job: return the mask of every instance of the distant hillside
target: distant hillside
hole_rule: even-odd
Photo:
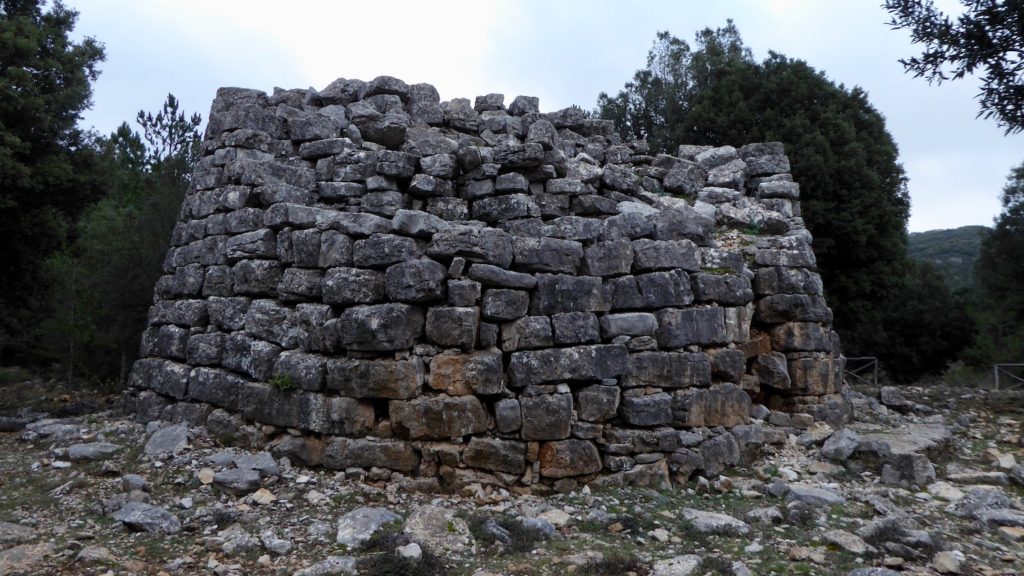
[[[960,228],[945,230],[935,230],[909,234],[909,255],[916,260],[929,261],[935,264],[943,275],[952,290],[972,285],[974,280],[973,268],[978,255],[982,238],[991,230],[983,226],[966,226]]]

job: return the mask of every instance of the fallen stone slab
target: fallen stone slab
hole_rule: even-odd
[[[703,534],[730,535],[746,535],[751,531],[750,526],[744,522],[726,514],[698,510],[686,508],[682,510],[683,516],[692,526],[695,530]]]
[[[401,517],[384,507],[361,507],[347,513],[338,519],[337,524],[336,542],[352,548],[358,548],[364,544],[385,525],[401,521]]]
[[[33,567],[38,563],[55,552],[55,546],[49,542],[44,544],[23,544],[0,552],[0,575],[29,574],[34,573]]]
[[[35,538],[35,531],[30,527],[8,522],[0,521],[0,549],[7,548],[12,546],[29,542]]]
[[[980,484],[998,486],[1005,486],[1009,484],[1009,477],[1003,472],[964,472],[946,475],[946,480],[959,484],[972,485]]]
[[[212,479],[214,486],[227,493],[236,496],[244,496],[257,490],[260,486],[260,474],[257,470],[236,468],[215,473]]]
[[[121,446],[115,444],[103,442],[94,442],[92,443],[75,444],[68,447],[68,457],[74,461],[99,461],[106,460],[114,456],[117,452],[121,450]]]
[[[356,561],[354,557],[348,556],[331,556],[326,559],[307,568],[294,572],[292,576],[335,576],[356,575]]]
[[[141,532],[154,532],[164,534],[174,534],[181,531],[181,523],[175,515],[162,508],[141,502],[130,502],[112,514],[113,519],[121,522],[129,530]]]
[[[469,545],[473,541],[468,525],[464,520],[456,516],[453,509],[430,505],[422,505],[413,508],[406,522],[404,530],[413,540],[429,549],[451,554],[458,553]]]
[[[789,484],[789,490],[786,495],[787,501],[796,501],[818,506],[825,506],[842,505],[846,503],[846,499],[839,494],[831,490],[799,483]]]
[[[167,426],[158,430],[151,435],[144,448],[145,455],[153,456],[165,454],[175,454],[185,449],[188,444],[188,424],[176,424],[178,425]]]
[[[694,573],[701,564],[702,558],[697,555],[689,554],[655,562],[651,568],[651,576],[688,576]]]
[[[856,555],[863,555],[873,550],[861,537],[843,530],[834,529],[829,530],[822,534],[822,539],[826,542],[833,544],[847,551]]]

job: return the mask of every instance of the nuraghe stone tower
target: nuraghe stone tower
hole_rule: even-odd
[[[781,143],[757,143],[737,148],[681,146],[676,155],[651,155],[645,142],[622,142],[608,121],[593,119],[578,107],[540,114],[536,98],[518,96],[507,108],[500,94],[441,102],[434,87],[382,76],[369,82],[340,79],[321,91],[220,89],[213,104],[200,161],[173,235],[125,402],[143,420],[185,420],[313,466],[425,479],[437,486],[478,482],[511,485],[556,481],[648,484],[719,472],[763,441],[760,420],[771,410],[821,415],[836,407],[843,363],[798,201],[799,193]]]

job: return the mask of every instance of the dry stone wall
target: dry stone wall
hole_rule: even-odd
[[[578,107],[540,114],[536,98],[518,96],[506,108],[502,94],[441,102],[434,87],[382,76],[369,82],[340,79],[321,91],[220,89],[212,106],[202,158],[180,213],[126,401],[141,419],[189,420],[226,436],[243,436],[303,464],[441,479],[530,485],[548,479],[644,483],[720,471],[762,440],[762,430],[751,414],[764,418],[768,410],[810,412],[836,398],[843,362],[799,205],[799,189],[780,143],[713,148],[682,145],[676,155],[652,155],[644,142],[622,142],[608,121],[592,119]]]

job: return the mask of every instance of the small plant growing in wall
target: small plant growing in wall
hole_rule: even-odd
[[[297,386],[291,376],[286,374],[276,374],[267,382],[282,392],[289,392],[295,390]]]

